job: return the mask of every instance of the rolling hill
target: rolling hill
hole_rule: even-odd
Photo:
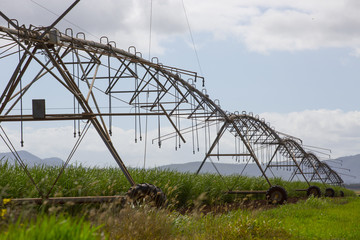
[[[342,157],[336,159],[324,161],[330,166],[337,172],[338,172],[346,184],[351,184],[360,183],[360,154],[357,155]],[[245,164],[238,163],[232,164],[222,163],[217,161],[213,161],[216,167],[221,174],[224,175],[240,174],[244,168]],[[157,168],[161,169],[165,169],[183,172],[195,173],[200,166],[201,162],[190,162],[182,164],[174,164],[164,165]],[[251,163],[246,168],[243,173],[243,175],[248,176],[260,176],[261,172],[255,164]],[[267,172],[269,178],[270,177],[276,176],[285,179],[283,180],[288,180],[292,172],[291,171],[272,169],[274,175],[271,174],[271,172]],[[216,169],[211,162],[207,161],[202,168],[201,173],[217,173]]]
[[[61,166],[65,163],[62,159],[55,157],[42,159],[26,151],[18,151],[18,153],[20,157],[26,165],[30,167],[42,165],[49,166]],[[0,153],[0,160],[2,164],[6,161],[11,165],[15,164],[16,160],[14,156],[11,152],[8,152],[4,153]]]
[[[360,183],[360,154],[356,155],[348,156],[326,161],[334,170],[338,172],[346,184],[356,184]],[[253,163],[249,164],[243,171],[245,164],[241,163],[228,164],[219,162],[215,160],[213,165],[211,162],[207,161],[202,168],[201,173],[217,173],[217,170],[223,175],[241,174],[242,170],[244,176],[260,176],[261,173],[257,166]],[[52,166],[61,166],[65,163],[62,159],[55,157],[42,159],[26,151],[17,151],[24,163],[30,167],[39,165]],[[161,169],[165,169],[183,172],[195,173],[202,162],[187,162],[189,163],[163,165],[156,168]],[[274,176],[283,178],[284,180],[288,180],[292,172],[281,169],[272,169],[273,175],[269,170],[267,173],[269,178]],[[6,153],[0,153],[0,162],[3,163],[7,160],[9,164],[15,164],[16,160],[11,151]],[[215,163],[216,169],[215,169],[214,165]]]

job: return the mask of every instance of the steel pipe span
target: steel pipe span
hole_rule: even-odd
[[[208,136],[208,145],[199,172],[207,159],[214,157],[230,157],[248,162],[252,160],[257,165],[262,175],[272,187],[266,172],[272,168],[282,168],[293,171],[293,177],[300,175],[306,182],[319,181],[328,184],[337,184],[342,182],[341,177],[326,164],[321,162],[314,154],[308,153],[302,148],[300,139],[277,132],[266,123],[258,118],[247,114],[229,113],[221,108],[219,102],[210,98],[205,89],[199,90],[194,83],[205,80],[194,72],[162,65],[156,57],[151,60],[144,59],[134,46],[127,51],[117,48],[115,43],[103,37],[97,42],[86,40],[84,34],[78,33],[75,38],[70,28],[64,34],[54,28],[42,28],[18,26],[9,20],[13,28],[0,26],[0,38],[9,43],[0,47],[6,49],[0,53],[0,59],[18,54],[19,58],[14,70],[7,83],[0,88],[0,123],[15,121],[46,121],[73,120],[79,124],[78,130],[80,131],[80,120],[88,120],[83,129],[85,135],[89,124],[94,127],[115,160],[132,186],[136,184],[129,173],[112,142],[112,117],[123,116],[132,116],[135,120],[135,143],[137,139],[137,132],[141,133],[141,116],[154,116],[158,118],[158,143],[160,148],[164,137],[161,133],[161,117],[167,121],[174,131],[173,135],[167,133],[166,138],[174,138],[179,142],[186,142],[183,134],[191,132],[194,140],[194,132],[202,128]],[[74,97],[74,113],[64,112],[49,114],[41,111],[32,115],[14,114],[14,108],[22,103],[23,96],[44,76],[49,76],[62,85],[63,89]],[[219,146],[225,132],[233,136],[237,145],[234,153],[220,153]],[[45,194],[40,192],[42,198],[47,197],[82,140],[79,133],[79,139],[49,192]],[[133,108],[131,112],[114,110],[112,106],[114,99]],[[101,111],[98,98],[108,101],[108,112]],[[210,129],[214,129],[215,122],[216,130],[215,138],[210,139]],[[9,147],[13,146],[3,135],[2,138]],[[34,66],[39,72],[34,75],[30,69]],[[45,59],[40,58],[39,54],[46,55]],[[21,165],[22,161],[14,154]],[[190,78],[186,81],[183,76]],[[75,103],[79,106],[75,110]]]

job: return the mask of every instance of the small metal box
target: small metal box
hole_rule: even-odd
[[[33,118],[36,119],[45,119],[45,99],[33,99],[32,102],[32,106]]]
[[[59,44],[60,42],[59,35],[60,37],[59,31],[55,29],[53,29],[49,31],[49,38],[48,42],[51,44]]]

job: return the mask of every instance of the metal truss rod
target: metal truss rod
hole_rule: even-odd
[[[18,30],[20,28],[15,24],[14,24],[12,20],[7,17],[1,10],[0,13],[1,17],[2,17],[12,26],[16,29]]]
[[[80,2],[80,0],[76,0],[67,10],[54,21],[51,25],[47,27],[45,31],[39,36],[39,39],[42,39],[53,27],[54,29],[54,27],[60,20],[64,18],[71,9],[79,2]]]
[[[253,151],[253,150],[250,145],[248,141],[245,139],[243,135],[239,129],[236,125],[235,122],[232,122],[233,127],[237,133],[239,137],[240,137],[246,148],[252,156],[252,157],[257,165],[262,174],[268,183],[271,188],[272,185],[265,173],[261,166],[261,165],[257,157]]]
[[[251,154],[207,154],[208,157],[215,156],[219,157],[222,156],[231,156],[229,157],[238,156],[251,156]]]
[[[22,64],[25,60],[28,57],[26,53],[24,53],[23,56],[20,61],[9,82],[3,94],[0,99],[0,104],[2,101],[2,104],[0,108],[0,114],[1,114],[6,106],[19,83],[23,75],[30,64],[30,63],[32,59],[31,57],[28,58],[23,68],[21,70],[21,66]],[[36,47],[33,51],[34,54],[36,51]]]
[[[186,143],[186,141],[179,130],[178,129],[170,117],[167,113],[163,106],[160,103],[160,106],[165,115],[175,130],[183,142]],[[160,136],[159,137],[160,139]]]
[[[96,117],[101,116],[152,116],[167,115],[164,113],[154,113],[150,112],[148,113],[94,113],[72,114],[47,114],[46,113],[45,118],[40,119],[32,117],[34,116],[32,115],[14,115],[0,116],[0,122],[14,122],[22,120],[23,121],[49,121],[70,120],[85,120]]]
[[[59,64],[51,54],[45,45],[44,47],[48,51],[49,57],[53,64],[59,72],[70,89],[71,89],[75,92],[74,96],[78,101],[85,113],[89,114],[93,114],[92,110],[82,93],[69,73],[65,67],[65,72],[62,67],[66,66],[58,59],[62,65]],[[132,186],[136,184],[135,183],[123,162],[121,159],[112,143],[111,139],[106,130],[104,130],[97,118],[89,118],[92,124],[105,144],[117,163],[127,179]]]
[[[218,106],[207,96],[203,93],[197,89],[192,86],[184,80],[177,75],[162,67],[161,65],[153,63],[140,57],[135,54],[130,53],[121,49],[104,44],[86,40],[85,39],[75,38],[64,35],[59,36],[60,43],[57,45],[73,44],[73,43],[77,44],[79,49],[81,49],[81,46],[88,51],[97,52],[106,55],[113,54],[115,53],[116,57],[125,59],[133,62],[137,62],[141,64],[146,65],[150,68],[152,68],[156,71],[160,71],[163,75],[170,79],[171,78],[180,83],[184,87],[189,90],[190,90],[192,95],[195,96],[196,101],[199,101],[198,97],[203,100],[211,109],[216,109],[216,111],[220,113],[221,116],[228,120],[227,114]],[[0,31],[14,34],[20,37],[24,37],[37,39],[37,33],[33,32],[26,32],[26,33],[22,30],[16,30],[0,26]],[[177,87],[173,84],[176,89],[182,94]],[[48,34],[43,37],[46,38]]]
[[[27,53],[34,59],[45,69],[56,79],[57,79],[60,84],[61,84],[68,90],[73,94],[77,94],[65,84],[63,83],[59,77],[55,74],[44,64],[33,54],[37,51],[34,50],[38,49],[35,47],[33,52],[30,51],[30,46],[27,48],[13,36],[9,33],[8,33],[10,37],[20,45],[26,52]],[[1,31],[1,27],[0,25],[0,29]],[[1,114],[1,110],[0,112]]]
[[[225,122],[224,123],[220,129],[217,134],[217,137],[216,137],[204,158],[196,173],[196,174],[200,174],[199,173],[201,170],[204,164],[208,158],[208,155],[211,154],[212,150],[213,150],[224,133],[229,123]]]
[[[60,178],[66,167],[69,163],[76,151],[79,146],[84,138],[90,126],[89,122],[88,120],[80,135],[73,147],[73,148],[68,156],[67,160],[66,161],[63,165],[60,171],[52,185],[50,189],[47,193],[45,198],[48,198],[53,189]]]

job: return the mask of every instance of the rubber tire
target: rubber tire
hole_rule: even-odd
[[[283,187],[279,186],[271,186],[266,193],[266,199],[267,199],[269,204],[278,205],[278,204],[280,205],[284,203],[287,199],[288,198],[286,190]]]
[[[321,197],[321,191],[319,187],[317,186],[310,186],[307,190],[307,195],[309,198],[312,194],[315,197]]]
[[[335,192],[333,188],[326,188],[325,193],[325,197],[334,197],[335,196]]]
[[[345,195],[343,191],[341,189],[339,192],[339,196],[342,197],[346,196]]]
[[[159,208],[165,206],[166,201],[166,197],[165,195],[160,188],[157,187],[152,184],[144,183],[140,184],[138,184],[131,187],[130,188],[127,193],[127,198],[130,202],[131,204],[138,205],[145,204],[149,205],[153,205]]]

